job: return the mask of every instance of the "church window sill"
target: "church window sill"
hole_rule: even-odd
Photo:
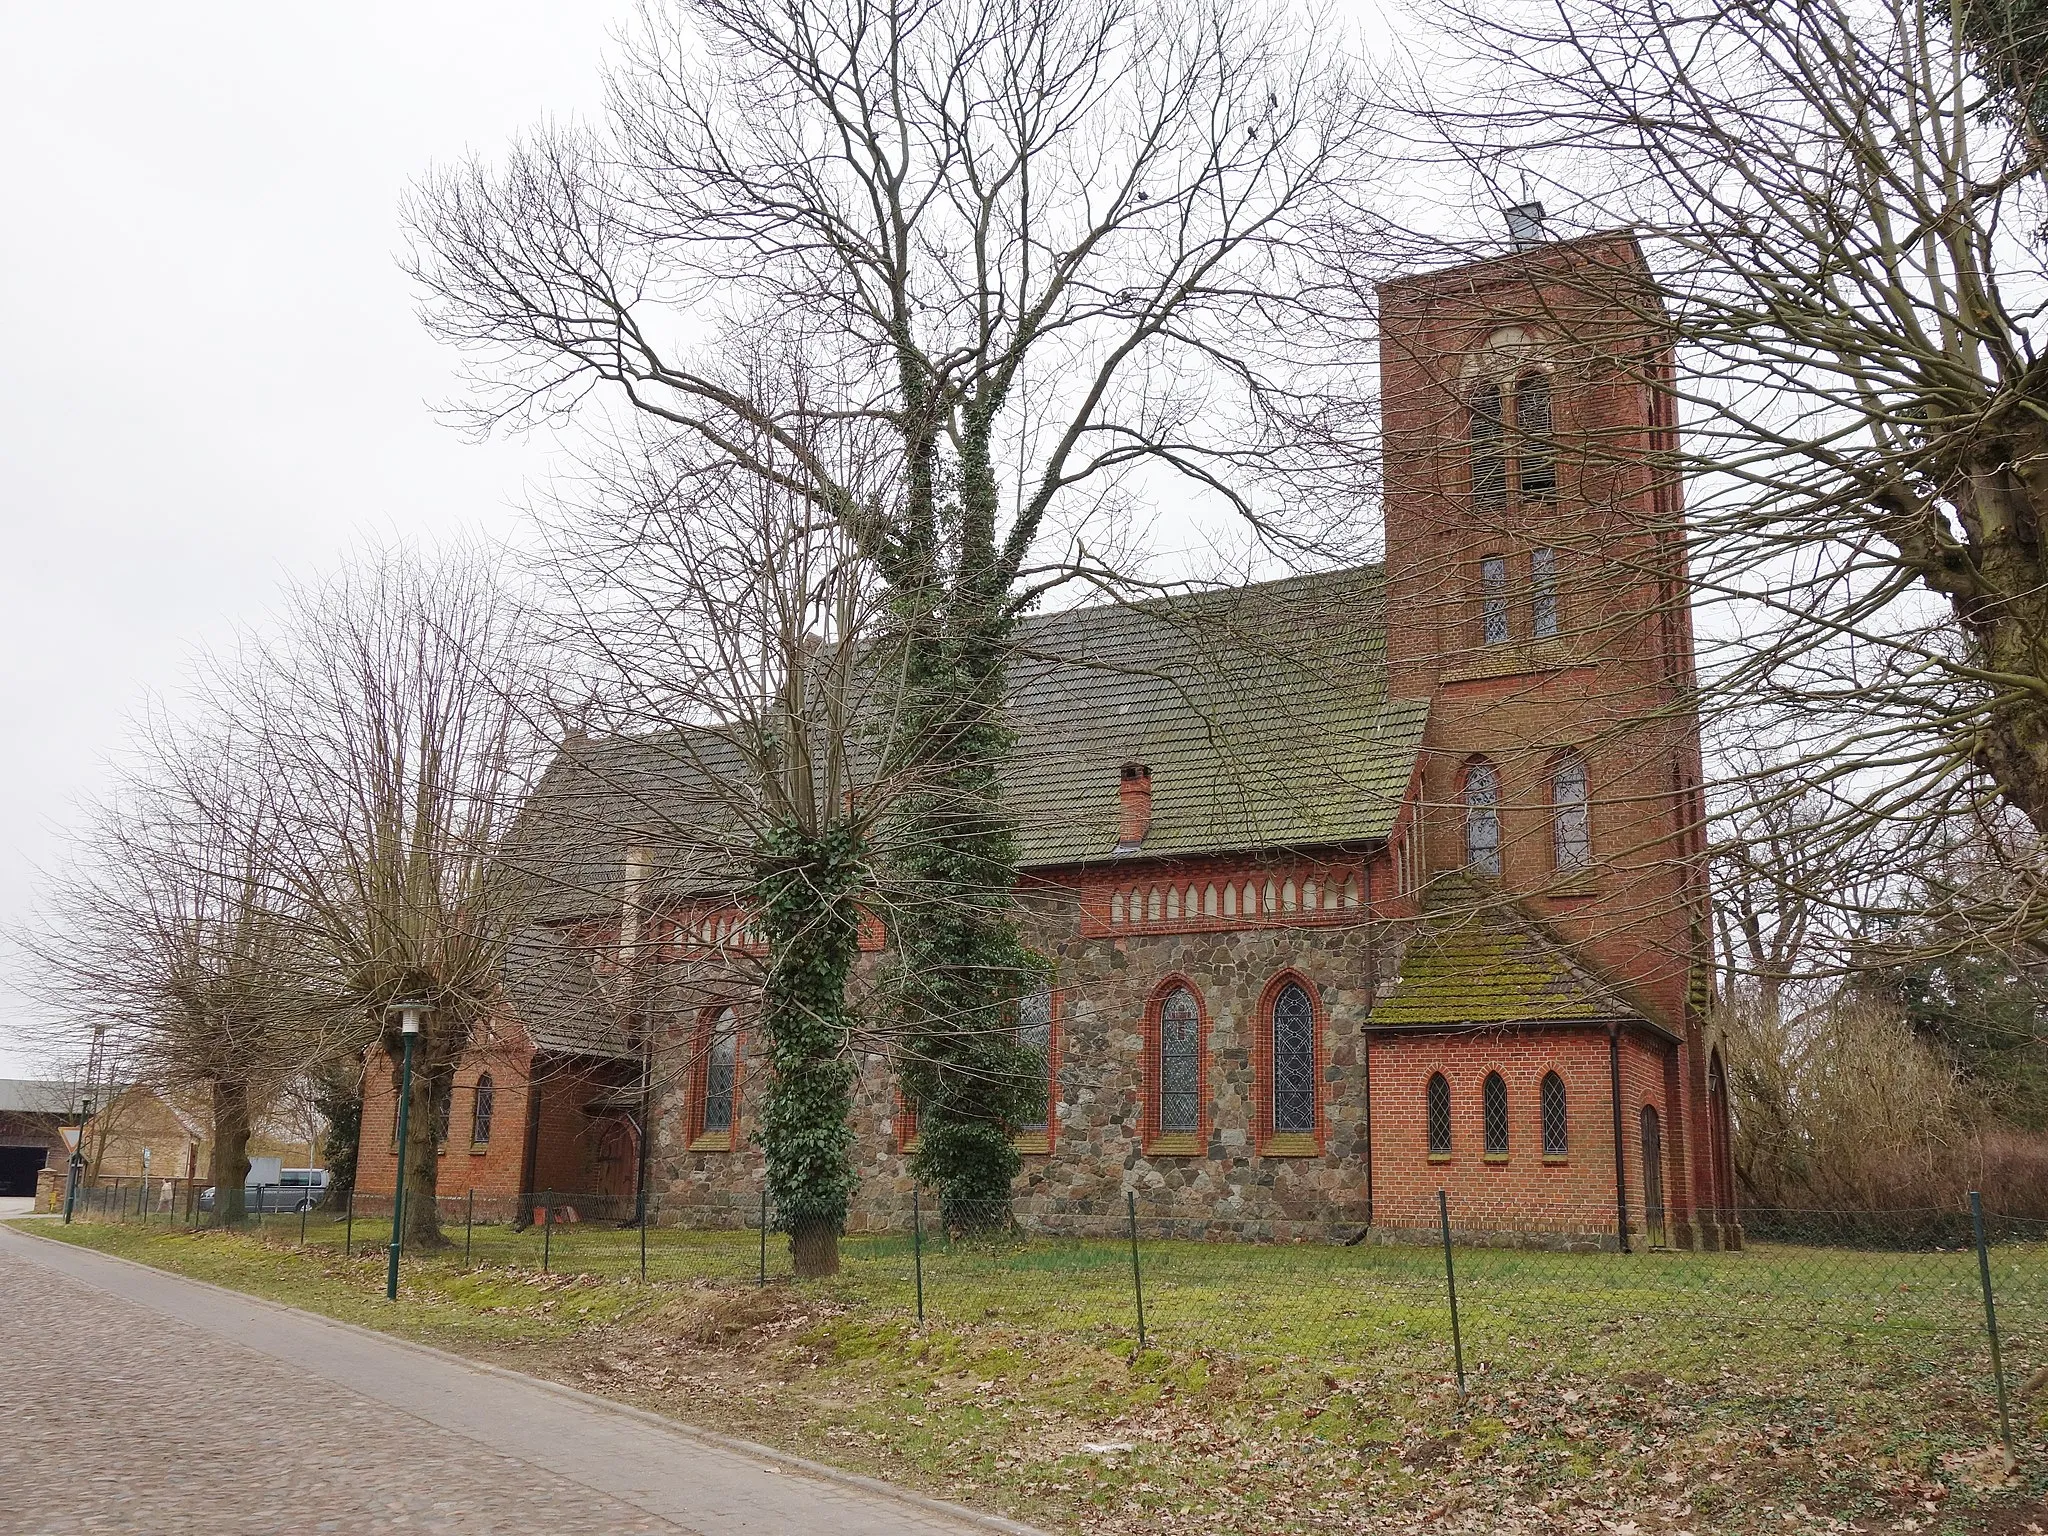
[[[1276,1133],[1268,1136],[1259,1148],[1260,1156],[1291,1158],[1315,1157],[1321,1155],[1314,1133],[1297,1132],[1293,1133]]]

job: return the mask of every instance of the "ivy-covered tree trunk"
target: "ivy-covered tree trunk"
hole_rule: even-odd
[[[212,1085],[212,1134],[211,1177],[213,1182],[216,1219],[224,1226],[237,1226],[246,1218],[245,1183],[252,1165],[247,1151],[252,1130],[247,1080],[233,1075],[214,1078]]]
[[[896,896],[892,912],[903,1090],[918,1114],[919,1147],[911,1171],[939,1190],[942,1218],[951,1231],[986,1231],[1008,1224],[1011,1186],[1021,1164],[1012,1139],[1014,1126],[1034,1117],[1045,1091],[1034,1054],[1015,1042],[1015,1006],[1038,968],[1015,926],[1017,847],[1014,825],[1001,803],[999,771],[1014,743],[1005,718],[1008,652],[1016,624],[1010,598],[1018,551],[998,548],[995,532],[999,496],[988,442],[1004,391],[996,386],[967,412],[956,472],[957,504],[939,506],[936,441],[911,445],[913,503],[923,500],[931,515],[912,518],[935,542],[928,572],[947,564],[935,548],[949,529],[953,546],[951,580],[896,585],[894,595],[905,644],[898,722],[906,773],[894,808]]]
[[[819,1278],[839,1272],[838,1243],[857,1181],[849,1119],[854,1078],[845,992],[858,954],[859,892],[863,877],[863,846],[856,828],[843,824],[817,832],[788,823],[769,830],[756,852],[751,895],[769,951],[761,1014],[770,1070],[757,1134],[765,1154],[769,1192],[789,1239],[797,1278]]]

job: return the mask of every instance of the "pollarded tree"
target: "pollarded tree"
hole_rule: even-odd
[[[1149,478],[1213,497],[1268,533],[1288,525],[1263,477],[1324,471],[1361,379],[1357,291],[1325,269],[1334,230],[1361,222],[1376,129],[1345,71],[1341,42],[1317,16],[1263,1],[791,0],[773,6],[690,0],[647,9],[611,85],[601,128],[537,130],[499,164],[473,163],[429,177],[408,209],[429,325],[474,362],[478,424],[542,420],[597,392],[654,417],[831,518],[883,580],[902,657],[892,775],[902,783],[882,849],[891,867],[888,917],[922,1138],[919,1165],[956,1213],[1003,1211],[1017,1162],[1008,1131],[1038,1074],[1005,1022],[1033,972],[1014,920],[1015,837],[998,792],[1011,627],[1043,588],[1092,565],[1090,530],[1123,513]],[[762,394],[738,358],[761,333],[781,336],[835,387],[808,395]],[[891,447],[885,498],[844,482],[819,448],[843,428],[879,429]]]
[[[33,963],[32,985],[66,1020],[97,1029],[118,1052],[125,1080],[207,1093],[211,1111],[212,1178],[219,1221],[240,1223],[252,1124],[287,1079],[332,1046],[333,1019],[322,1010],[301,923],[278,879],[282,826],[254,735],[230,721],[207,717],[179,723],[154,719],[123,766],[116,792],[77,833],[70,862],[46,894],[43,918],[24,946]]]
[[[396,1084],[399,1041],[391,1004],[412,999],[430,1004],[416,1049],[408,1138],[400,1160],[407,1193],[406,1241],[427,1246],[441,1241],[435,1199],[438,1170],[437,1113],[450,1094],[455,1063],[499,1002],[506,950],[521,913],[519,882],[501,878],[498,857],[503,838],[552,747],[542,655],[527,616],[482,555],[459,551],[428,560],[392,553],[366,555],[329,580],[289,589],[278,633],[252,639],[238,663],[213,669],[213,706],[255,732],[278,826],[273,876],[318,961],[317,979],[334,1012],[352,1019],[359,1043],[389,1050]],[[224,799],[210,812],[231,818],[236,806]]]

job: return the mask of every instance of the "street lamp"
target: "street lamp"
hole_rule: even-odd
[[[78,1132],[68,1163],[68,1176],[63,1220],[66,1225],[72,1222],[76,1199],[85,1166],[84,1145],[86,1129],[92,1110],[93,1100],[89,1097],[81,1097]]]
[[[399,1014],[402,1040],[402,1066],[397,1135],[398,1161],[395,1183],[393,1222],[387,1269],[387,1299],[396,1299],[404,1211],[410,1092],[414,1046],[420,1030],[420,1022],[429,1005],[418,1000],[390,1004],[386,1012]]]

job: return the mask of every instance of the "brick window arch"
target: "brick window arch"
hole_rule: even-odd
[[[1563,1158],[1569,1154],[1568,1104],[1565,1085],[1560,1075],[1554,1070],[1545,1073],[1540,1086],[1540,1101],[1543,1153],[1546,1158]]]
[[[690,1149],[698,1151],[731,1151],[737,1140],[739,1085],[739,1027],[736,1011],[729,1007],[705,1010],[700,1017],[692,1052],[692,1073],[690,1103]]]
[[[1145,1071],[1144,1140],[1148,1149],[1164,1155],[1198,1155],[1205,1149],[1209,1122],[1207,1085],[1208,1019],[1200,994],[1184,977],[1174,976],[1158,986],[1148,1006],[1145,1024]]]
[[[1253,1055],[1255,1135],[1259,1150],[1270,1155],[1307,1155],[1321,1151],[1324,1121],[1320,1087],[1325,1053],[1325,1018],[1318,990],[1302,974],[1289,968],[1275,975],[1264,987],[1253,1019]]]
[[[1592,863],[1588,774],[1584,759],[1577,752],[1567,751],[1556,757],[1551,769],[1551,788],[1554,865],[1559,872],[1589,869]]]
[[[1502,871],[1500,806],[1501,794],[1498,770],[1489,760],[1481,757],[1470,761],[1464,769],[1462,795],[1465,811],[1465,864],[1473,873],[1497,877]]]
[[[1499,1072],[1489,1072],[1484,1080],[1482,1092],[1483,1151],[1487,1158],[1505,1158],[1509,1152],[1509,1130],[1508,1097],[1504,1079]]]
[[[1427,1145],[1431,1157],[1449,1157],[1453,1149],[1450,1090],[1447,1079],[1441,1072],[1436,1072],[1428,1080],[1425,1097]]]
[[[488,1145],[491,1139],[495,1108],[495,1087],[492,1074],[486,1072],[479,1076],[473,1092],[471,1145],[478,1147]]]
[[[1505,502],[1507,479],[1502,389],[1498,383],[1490,380],[1478,383],[1468,396],[1471,489],[1474,507],[1494,510]]]

